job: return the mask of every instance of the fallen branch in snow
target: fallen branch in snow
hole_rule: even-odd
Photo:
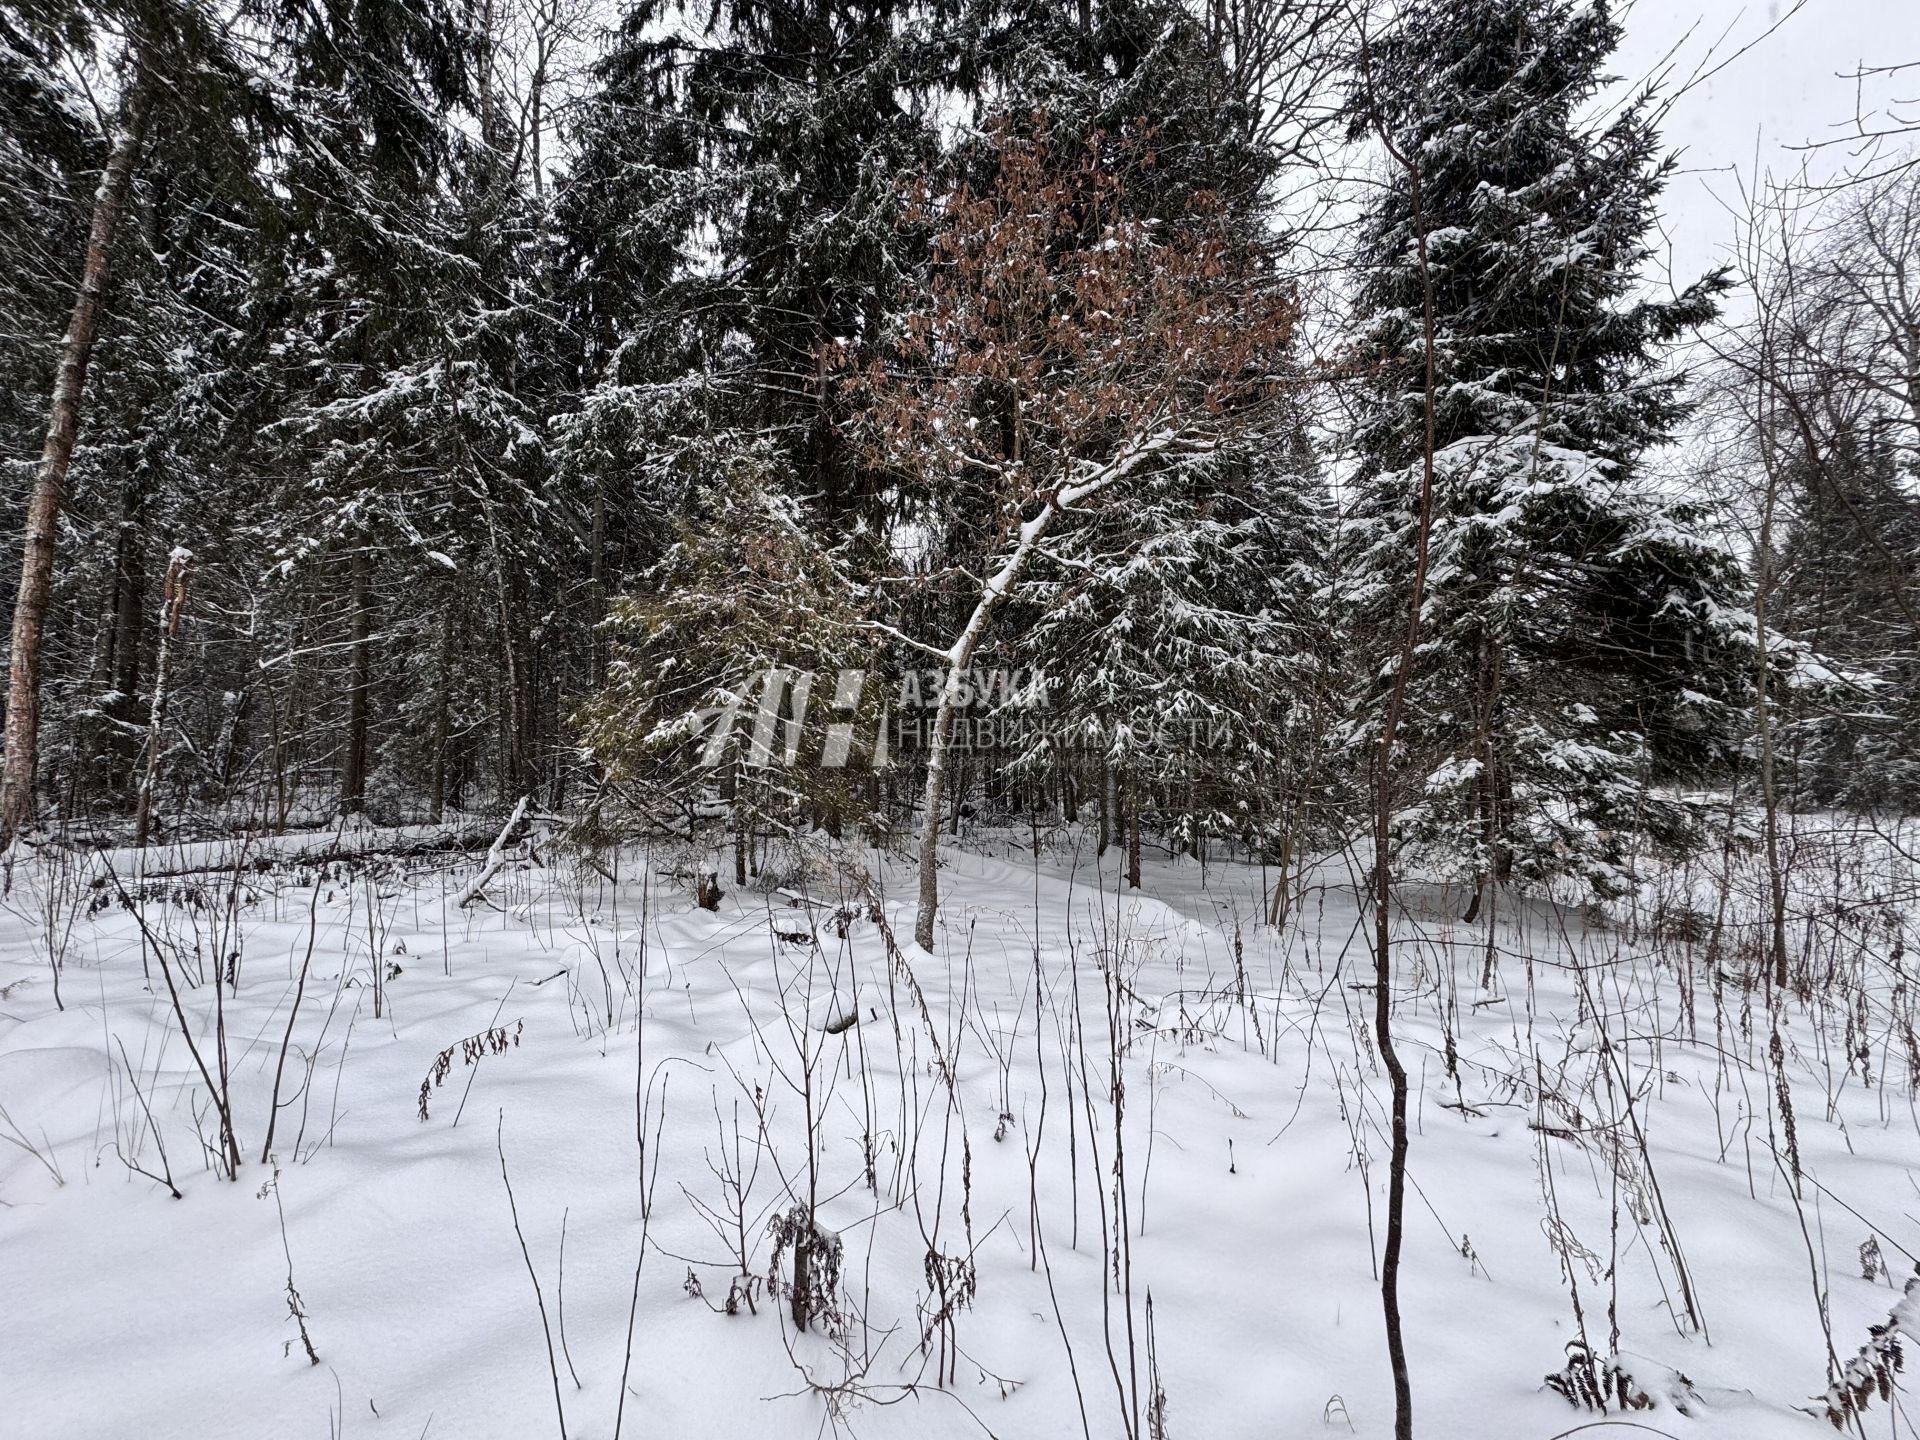
[[[458,908],[465,908],[484,897],[485,888],[505,865],[507,847],[511,837],[524,819],[530,797],[523,795],[503,828],[489,849],[481,872],[463,892],[456,903]]]

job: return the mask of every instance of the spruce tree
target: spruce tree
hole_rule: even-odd
[[[921,170],[936,151],[931,96],[938,83],[923,8],[912,0],[728,0],[712,6],[648,0],[631,8],[597,69],[559,205],[579,275],[575,294],[590,353],[584,389],[604,437],[623,442],[611,423],[618,408],[654,430],[658,450],[689,443],[688,424],[699,422],[703,450],[774,436],[786,457],[788,488],[826,523],[843,525],[878,501],[846,438],[846,400],[837,356],[874,344],[888,298],[909,271],[913,235],[899,224],[906,206],[900,180]],[[727,394],[702,415],[674,409],[673,397],[720,385]]]
[[[1154,806],[1177,848],[1198,854],[1209,835],[1225,836],[1276,856],[1288,848],[1314,758],[1315,701],[1322,681],[1328,517],[1311,456],[1288,444],[1281,424],[1233,439],[1212,464],[1168,469],[1145,476],[1121,510],[1096,516],[1067,535],[1035,575],[1000,653],[1040,683],[1010,733],[1024,738],[1013,772],[1050,775],[1100,794],[1105,836],[1116,840],[1111,820],[1125,814],[1130,844],[1144,807]]]
[[[340,743],[332,756],[342,813],[387,809],[402,796],[422,797],[431,816],[490,787],[505,805],[542,782],[557,784],[559,697],[580,638],[568,624],[569,581],[586,538],[585,509],[554,486],[549,423],[563,385],[554,257],[548,218],[530,173],[531,145],[509,125],[490,6],[469,29],[431,4],[405,7],[344,54],[330,47],[297,57],[308,82],[334,99],[311,118],[314,141],[299,153],[290,187],[299,199],[286,252],[277,416],[264,438],[281,483],[267,519],[282,613],[307,596],[306,635],[286,634],[285,652],[327,652]],[[397,668],[421,683],[390,684]]]
[[[1475,910],[1486,880],[1574,874],[1603,891],[1626,885],[1629,857],[1645,837],[1680,844],[1690,831],[1688,809],[1661,787],[1696,779],[1733,760],[1750,666],[1751,620],[1741,612],[1742,571],[1706,534],[1698,508],[1662,494],[1642,460],[1687,413],[1680,375],[1662,366],[1664,346],[1712,315],[1725,278],[1715,272],[1670,298],[1649,297],[1642,282],[1669,162],[1661,156],[1652,94],[1641,92],[1600,123],[1586,118],[1621,32],[1608,6],[1561,0],[1448,0],[1408,10],[1389,34],[1363,51],[1353,108],[1356,136],[1384,135],[1390,155],[1363,221],[1357,303],[1362,358],[1374,377],[1356,433],[1359,465],[1348,547],[1348,599],[1369,660],[1352,726],[1370,735],[1404,633],[1427,444],[1427,303],[1432,314],[1432,520],[1425,604],[1393,784],[1399,825],[1441,873],[1473,882]]]
[[[1801,456],[1793,469],[1799,481],[1784,542],[1772,566],[1779,587],[1775,602],[1781,630],[1819,655],[1840,663],[1868,682],[1867,689],[1844,690],[1806,718],[1796,739],[1803,799],[1821,805],[1912,807],[1920,801],[1920,658],[1906,608],[1920,585],[1920,502],[1901,485],[1895,452],[1870,414],[1862,424],[1840,430],[1816,460]]]
[[[641,763],[648,737],[680,735],[693,712],[731,700],[745,679],[776,663],[829,670],[872,665],[873,634],[852,641],[828,619],[885,559],[884,541],[907,499],[853,444],[852,380],[883,339],[893,303],[917,273],[927,235],[909,223],[908,181],[935,165],[937,97],[953,82],[953,49],[933,42],[929,7],[916,0],[726,0],[714,6],[652,0],[631,8],[594,71],[556,203],[567,249],[568,303],[580,341],[577,408],[560,425],[560,469],[591,479],[599,496],[594,523],[621,560],[595,594],[626,579],[635,593],[609,607],[617,640],[605,695],[584,717],[595,755],[618,768]],[[727,778],[736,823],[751,823],[761,786]],[[763,578],[780,604],[763,612]],[[836,814],[839,799],[812,787]]]

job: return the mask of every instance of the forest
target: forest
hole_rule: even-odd
[[[11,597],[0,824],[0,1432],[71,1437],[951,1435],[1118,1437],[1919,1434],[1901,1380],[1920,1327],[1920,995],[1920,310],[1920,28],[1893,3],[1820,131],[1714,180],[1712,216],[1677,208],[1673,117],[1837,8],[1799,0],[1734,40],[1731,10],[1640,74],[1630,5],[1582,0],[0,0],[0,596]]]

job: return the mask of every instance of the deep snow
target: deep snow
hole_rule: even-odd
[[[1393,1420],[1374,1267],[1385,1195],[1384,1087],[1369,1038],[1371,962],[1348,869],[1324,865],[1280,930],[1261,924],[1263,871],[1248,864],[1153,862],[1138,893],[1070,835],[1046,857],[949,852],[940,957],[907,952],[912,984],[847,879],[821,864],[785,878],[816,905],[749,887],[706,913],[658,872],[685,862],[632,847],[590,865],[550,844],[490,887],[496,906],[456,907],[481,858],[346,870],[297,861],[245,877],[233,921],[226,878],[148,884],[138,924],[88,867],[29,865],[15,875],[0,940],[0,1430],[18,1437],[546,1436],[560,1433],[540,1304],[550,1324],[568,1435],[614,1434],[645,1188],[652,1190],[621,1433],[633,1436],[1051,1436],[1149,1434],[1154,1389],[1147,1321],[1171,1437],[1386,1436]],[[1577,1334],[1570,1273],[1594,1348],[1606,1350],[1615,1277],[1621,1361],[1656,1405],[1626,1418],[1680,1437],[1818,1436],[1829,1366],[1816,1285],[1843,1365],[1894,1306],[1919,1245],[1920,1131],[1906,1027],[1912,867],[1840,837],[1798,865],[1795,942],[1821,983],[1779,1007],[1802,1196],[1789,1183],[1765,989],[1748,987],[1750,899],[1714,954],[1696,927],[1718,904],[1708,868],[1667,876],[1659,935],[1652,893],[1612,918],[1504,897],[1490,926],[1460,924],[1461,896],[1408,886],[1397,933],[1398,1032],[1415,1091],[1404,1303],[1419,1435],[1550,1437],[1594,1419],[1542,1384]],[[799,1336],[766,1282],[773,1219],[807,1189],[807,1090],[812,1092],[820,1223],[844,1248],[834,1319]],[[235,1183],[217,1174],[217,1121],[162,982],[164,951],[208,1068],[217,1070],[214,974],[231,971],[223,1009],[241,1167]],[[1114,1222],[1111,1036],[1120,1037],[1133,1342],[1101,1233]],[[731,1157],[753,1174],[745,1215],[757,1313],[718,1313],[737,1268],[717,1230]],[[941,1386],[929,1250],[977,1291],[953,1316],[952,1380]],[[911,935],[911,873],[862,854],[895,932]],[[281,1044],[312,937],[269,1164],[260,1158]],[[506,1047],[468,1064],[457,1043],[498,1025]],[[288,1299],[288,1261],[319,1363],[308,1364]],[[1874,1229],[1890,1275],[1862,1279],[1858,1250]],[[57,1009],[48,967],[49,930],[65,957]],[[540,1300],[508,1209],[501,1146]],[[1894,1411],[1874,1401],[1866,1433],[1889,1434]],[[129,1165],[164,1175],[156,1130],[181,1199]],[[1671,919],[1685,890],[1696,929]]]

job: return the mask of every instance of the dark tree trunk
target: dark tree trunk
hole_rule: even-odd
[[[592,515],[592,524],[589,550],[587,688],[589,692],[598,688],[605,673],[606,659],[606,640],[601,628],[607,612],[607,590],[605,568],[606,528],[606,484],[603,476],[596,487]]]
[[[144,547],[139,514],[145,488],[135,473],[124,486],[110,582],[99,625],[90,680],[98,710],[89,723],[83,746],[83,763],[76,767],[73,793],[75,805],[83,798],[119,803],[125,799],[137,757],[134,741],[141,658],[141,613],[145,596]]]
[[[509,558],[503,562],[500,581],[503,654],[507,672],[503,699],[502,796],[525,794],[534,786],[533,766],[535,718],[535,698],[531,670],[531,637],[526,633],[525,617],[524,574],[516,560]]]
[[[139,693],[142,656],[142,618],[145,606],[146,584],[143,537],[140,532],[137,499],[130,494],[117,540],[115,597],[108,646],[110,688],[132,699]]]
[[[1117,807],[1117,788],[1113,770],[1103,756],[1100,763],[1101,789],[1098,840],[1098,855],[1103,856],[1113,841]]]
[[[1128,801],[1125,820],[1127,839],[1127,881],[1130,888],[1139,889],[1141,882],[1142,847],[1141,822],[1141,793],[1137,781],[1130,781],[1128,787]]]

